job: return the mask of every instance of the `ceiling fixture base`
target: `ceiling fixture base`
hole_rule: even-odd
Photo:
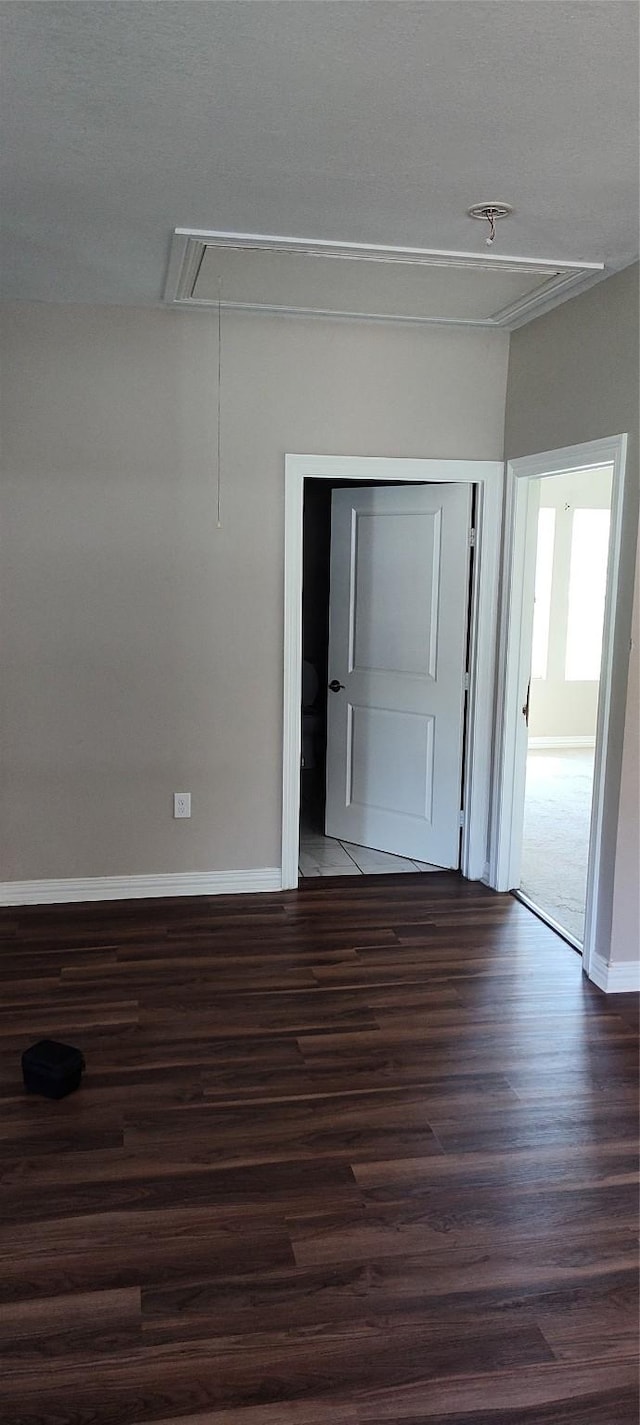
[[[491,217],[495,220],[511,216],[514,212],[514,208],[510,205],[503,202],[497,201],[474,205],[468,209],[468,216],[474,219],[488,221]]]
[[[489,226],[489,235],[486,239],[486,245],[491,246],[495,240],[496,234],[496,222],[512,215],[514,210],[512,206],[501,201],[495,200],[488,202],[474,205],[468,209],[468,216],[475,220],[486,221]]]

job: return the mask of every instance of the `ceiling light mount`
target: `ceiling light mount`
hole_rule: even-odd
[[[493,201],[474,205],[468,209],[468,216],[476,220],[489,222],[489,235],[486,240],[486,245],[489,246],[493,244],[496,234],[496,221],[511,216],[514,210],[512,206],[500,201]]]

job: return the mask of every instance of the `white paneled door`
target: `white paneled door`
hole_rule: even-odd
[[[471,485],[440,484],[338,489],[332,495],[326,829],[327,836],[446,867],[459,865],[461,786],[469,584]]]

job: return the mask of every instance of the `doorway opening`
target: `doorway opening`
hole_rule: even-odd
[[[412,864],[455,865],[471,880],[487,876],[497,629],[498,561],[504,471],[500,462],[290,455],[285,462],[285,597],[282,888],[298,886],[300,857],[300,809],[311,829],[338,842],[351,863],[341,874],[362,874],[390,868],[372,865],[376,852],[389,852]],[[348,655],[336,670],[327,666],[326,612],[303,637],[304,508],[305,488],[311,480],[328,485],[332,501],[346,495],[352,511],[341,524],[343,542],[360,520],[352,558],[342,561],[348,584],[330,606],[336,609]],[[414,665],[417,646],[428,661],[436,647],[441,651],[427,671],[433,688],[447,676],[461,705],[458,721],[420,703],[426,670]],[[332,786],[339,788],[322,826],[324,716],[330,753],[332,726],[350,730],[332,743],[343,766]],[[397,589],[388,601],[378,579],[368,592],[367,581],[381,563],[401,572],[405,604],[414,617],[394,626],[387,612],[398,605]],[[452,817],[446,856],[420,854],[431,815],[432,804]],[[432,571],[415,611],[407,580],[423,571],[424,559]],[[474,489],[475,558],[468,591],[470,525]],[[447,634],[455,607],[460,610],[455,640]],[[394,821],[394,841],[380,833],[384,819]],[[455,752],[453,758],[432,756],[436,743]],[[372,614],[358,627],[356,600]],[[395,508],[405,485],[412,509]],[[318,548],[329,539],[328,506]],[[315,577],[307,556],[307,595]],[[396,680],[403,681],[405,701],[398,704]],[[451,651],[459,648],[460,677]],[[367,821],[365,836],[357,817]],[[437,721],[444,732],[435,739]],[[449,781],[443,796],[442,775]]]
[[[326,480],[311,479],[304,483],[302,618],[302,676],[299,873],[301,877],[419,873],[444,869],[446,863],[419,859],[427,841],[437,855],[447,855],[442,835],[425,837],[420,818],[432,751],[436,777],[452,730],[437,726],[435,750],[430,745],[429,719],[421,723],[421,685],[428,710],[434,709],[440,672],[434,650],[429,668],[429,639],[437,639],[441,591],[451,597],[441,556],[456,560],[455,582],[468,585],[473,552],[469,535],[473,496],[468,486],[458,487],[458,540],[452,547],[448,524],[452,520],[450,487],[401,482]],[[459,720],[458,746],[453,746],[454,780],[444,792],[451,798],[454,826],[446,869],[459,869],[463,771],[462,766],[468,647],[469,597],[455,590],[460,609],[458,673],[448,695],[447,722]],[[443,518],[448,523],[442,550]],[[353,781],[345,800],[344,783]],[[426,819],[433,821],[433,804]]]
[[[519,458],[508,462],[498,692],[498,714],[489,883],[498,891],[512,891],[582,953],[584,971],[601,984],[610,935],[612,892],[610,826],[618,795],[629,653],[633,551],[625,515],[634,496],[625,486],[626,436],[622,434],[563,449]]]
[[[520,895],[579,949],[583,950],[587,880],[595,763],[595,750],[608,560],[613,466],[607,465],[542,477],[537,483],[538,503],[530,675],[527,708],[527,752],[521,868]]]

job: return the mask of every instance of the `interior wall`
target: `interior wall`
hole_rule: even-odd
[[[627,705],[627,729],[623,751],[615,873],[615,893],[613,902],[611,943],[617,957],[621,959],[637,959],[640,953],[640,893],[638,827],[640,798],[640,537],[638,542]]]
[[[627,499],[623,520],[624,559],[630,574],[622,594],[614,662],[609,751],[613,773],[604,810],[603,847],[605,860],[602,886],[602,914],[596,930],[596,949],[608,961],[638,960],[640,953],[638,869],[640,862],[640,731],[638,723],[637,651],[628,654],[634,606],[637,630],[638,579],[634,587],[633,572],[638,540],[640,389],[638,350],[638,263],[512,333],[506,406],[505,455],[514,458],[625,432],[629,434]]]
[[[529,738],[595,738],[598,706],[599,680],[568,680],[565,673],[569,606],[569,588],[574,510],[579,509],[611,509],[612,471],[608,469],[576,471],[569,474],[544,477],[540,480],[540,508],[554,510],[554,538],[547,667],[545,678],[531,676]],[[601,630],[593,630],[594,637],[598,637]]]
[[[209,312],[28,304],[7,306],[3,314],[4,421],[0,630],[5,668],[0,691],[2,880],[209,871],[280,865],[282,699],[284,456],[288,452],[496,460],[502,457],[508,342],[506,332],[301,318],[247,313],[223,313],[222,410],[222,528],[215,528],[217,319]],[[173,791],[192,792],[192,818],[172,820]]]

